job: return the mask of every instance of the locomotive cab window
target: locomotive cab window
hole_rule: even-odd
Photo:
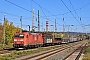
[[[20,38],[24,38],[24,34],[20,34],[19,36]]]
[[[16,34],[15,33],[14,38],[24,38],[24,34]]]

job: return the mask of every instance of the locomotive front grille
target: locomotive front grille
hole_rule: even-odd
[[[18,48],[23,48],[25,46],[22,44],[14,44],[13,47]]]

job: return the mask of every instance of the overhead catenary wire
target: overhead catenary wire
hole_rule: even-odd
[[[20,16],[19,15],[11,14],[11,13],[7,13],[7,12],[0,12],[0,13],[4,13],[4,14],[10,15],[10,16],[18,17],[18,18],[14,18],[13,21],[10,21],[8,20],[8,22],[13,22],[13,24],[20,24],[20,23],[16,23],[16,20],[15,19],[18,19],[19,20],[18,18],[20,18]],[[22,16],[23,19],[31,18],[31,17]],[[0,19],[0,21],[3,21],[3,19]],[[28,26],[26,24],[22,24],[26,26]],[[11,19],[11,18],[10,18]],[[15,22],[14,21],[15,21]],[[24,22],[25,23],[25,22]]]
[[[40,5],[39,6],[41,10],[45,16],[48,21],[48,19],[46,15],[42,9]]]
[[[75,12],[75,13],[78,17],[79,19],[79,16],[76,11],[71,1],[69,0],[70,3],[72,7]]]
[[[74,11],[69,11],[69,13],[73,12]],[[74,17],[77,19],[75,16]],[[54,14],[53,16],[55,16]],[[19,17],[20,17],[20,16],[19,15]],[[46,19],[47,19],[47,18],[46,17]],[[81,25],[81,24],[80,23],[80,25]]]
[[[42,9],[43,9],[49,13],[53,16],[59,19],[63,22],[65,23],[63,24],[66,24],[65,21],[64,21],[60,18],[59,18],[46,9],[39,4],[33,0],[32,1],[38,5],[41,9],[46,18],[47,19],[48,19],[46,15],[45,14]],[[55,24],[59,24],[59,25],[61,24],[57,23]],[[53,21],[52,21],[52,22],[56,23]],[[49,21],[51,21],[50,19]]]
[[[4,0],[7,2],[20,8],[32,13],[33,12],[29,10],[18,5],[7,0]],[[61,20],[63,19],[59,18],[47,10],[38,4],[38,5],[49,13],[56,17],[57,18]],[[39,15],[35,13],[33,13],[36,15]],[[66,25],[65,21],[61,21],[64,22]],[[55,23],[58,24],[61,26],[59,23]],[[49,21],[51,21],[50,18]],[[34,2],[37,4],[35,1]],[[41,15],[40,17],[42,17]],[[45,19],[47,19],[46,17]],[[33,1],[34,0],[32,0],[32,1]],[[52,20],[52,22],[53,22],[53,21]]]
[[[77,9],[75,9],[75,11],[77,11],[84,8],[89,5],[90,5],[90,3],[87,4]],[[63,14],[67,14],[71,12],[74,12],[74,10],[71,11],[65,13]]]
[[[7,12],[3,12],[1,11],[0,13],[2,13],[12,16],[16,17],[18,18],[8,18],[11,19],[16,22],[16,19],[19,20],[20,16],[18,15],[12,14]],[[31,19],[31,17],[22,16],[23,19]],[[4,21],[2,20],[0,20],[0,21]],[[18,24],[20,24],[19,22]],[[24,23],[25,23],[25,22],[24,21]],[[16,24],[17,24],[18,23],[16,23]]]
[[[75,9],[75,11],[81,10],[82,9],[89,5],[90,5],[90,3],[87,4],[77,9]],[[64,13],[64,15],[70,13],[70,12],[74,12],[74,10],[71,11]],[[59,14],[58,13],[58,15],[59,15]]]
[[[17,23],[12,21],[8,21],[9,23],[18,24],[20,25],[20,23]],[[24,26],[28,26],[25,24],[21,25]],[[0,20],[3,21],[1,18]]]
[[[25,10],[29,12],[33,12],[27,9],[22,7],[7,0],[4,0],[20,8],[24,9]],[[42,7],[45,10],[51,14],[52,14],[52,16],[56,16],[54,15],[50,12],[49,11]],[[84,6],[79,9],[84,8],[85,6],[90,5],[88,4]],[[34,0],[30,0],[36,3]],[[67,13],[73,12],[73,11],[67,12]],[[33,13],[37,15],[36,13]],[[64,23],[66,22],[64,21]],[[39,4],[38,5],[40,6]],[[66,14],[66,13],[63,13]],[[48,19],[46,18],[46,19]],[[74,11],[75,11],[75,10]],[[62,15],[62,14],[61,14]],[[20,16],[19,16],[20,17]],[[60,18],[59,18],[60,19]],[[62,20],[62,19],[61,19]]]
[[[80,7],[80,8],[75,10],[73,5],[72,4],[70,0],[69,0],[71,5],[72,5],[72,6],[74,10],[68,12],[63,14],[59,14],[59,15],[63,15],[68,13],[72,13],[72,14],[79,24],[82,26],[82,22],[81,24],[73,14],[72,11],[73,13],[74,11],[79,19],[79,16],[76,11],[81,9],[89,5],[90,5],[90,3],[87,4],[82,7]],[[40,6],[40,8],[42,8],[48,12],[48,13],[52,14],[52,16],[55,16],[56,18],[56,15],[54,15],[53,14],[44,8],[36,2],[33,0],[32,0],[33,2]],[[63,22],[66,24],[64,20]],[[50,17],[50,16],[46,16],[49,17]],[[57,14],[57,16],[58,16],[58,15]],[[61,18],[61,20],[62,20],[62,19]]]
[[[82,26],[82,25],[73,14],[71,11],[63,1],[61,0],[61,1],[69,11],[71,14],[80,25]]]
[[[10,13],[4,12],[1,11],[0,13],[8,14],[9,15],[17,17],[21,17],[20,16],[16,15]]]
[[[33,12],[29,10],[16,4],[11,2],[7,0],[4,0],[7,2],[20,8],[27,11],[32,13]],[[33,14],[37,15],[39,14],[35,13]],[[19,15],[19,17],[20,17],[20,16]],[[23,16],[22,15],[22,17],[23,17]]]
[[[29,10],[18,5],[11,2],[7,0],[4,1],[8,1],[6,2],[10,3],[16,6],[29,12],[33,12]],[[15,16],[19,17],[21,17],[13,14],[12,14],[4,12],[4,13]],[[42,7],[40,6],[39,4],[40,8]],[[44,13],[43,11],[44,15],[46,14]],[[34,14],[38,15],[35,13],[34,13]],[[47,19],[46,17],[45,19]]]
[[[4,0],[7,2],[20,8],[24,10],[32,13],[33,12],[29,10],[16,4],[11,2],[7,0]],[[37,15],[39,14],[35,13],[33,14]],[[40,17],[44,18],[43,16]],[[19,15],[19,17],[20,17],[20,16]],[[46,19],[47,18],[45,18],[45,19]]]
[[[17,15],[10,13],[2,11],[0,11],[0,13],[7,14],[15,17],[19,17],[21,16]],[[30,17],[22,16],[24,18],[32,18]]]
[[[14,20],[12,21],[9,21],[6,17],[6,21],[7,19],[9,23],[17,24],[21,24],[19,23],[15,23],[17,22]],[[5,21],[2,19],[0,19],[0,21]],[[22,24],[25,25],[27,24]],[[14,23],[13,21],[14,21],[15,21]]]
[[[45,15],[46,19],[52,22],[55,22],[53,21],[48,19],[41,6],[39,5],[40,8],[44,15]],[[59,25],[61,26],[60,23]],[[57,22],[56,24],[58,24]]]
[[[69,0],[71,5],[73,8],[75,12],[78,17],[79,19],[79,17],[72,4],[70,0]],[[83,24],[81,20],[81,18],[80,16],[80,21],[82,25],[83,29],[84,28]]]
[[[7,0],[4,0],[7,2],[12,4],[16,6],[29,12],[33,12],[29,10],[18,5],[11,2]]]
[[[7,0],[4,0],[7,2],[20,8],[32,13],[33,12],[29,10],[18,5]],[[37,15],[39,14],[35,13],[33,14]],[[41,16],[39,16],[43,18],[45,17]],[[45,19],[47,19],[46,17]],[[19,17],[20,17],[20,16],[19,15]]]
[[[10,21],[7,19],[9,23],[13,23],[15,26],[21,27],[19,26],[21,24],[16,22],[15,18],[14,17],[13,21]],[[0,12],[1,13],[2,13],[12,16],[17,17],[16,19],[20,20],[18,18],[20,18],[20,16],[18,15],[13,14],[5,12]],[[23,16],[23,20],[24,19],[30,18],[30,17]],[[0,19],[0,21],[3,21],[1,22],[2,24],[4,20],[2,19]],[[25,24],[25,22],[22,24],[27,26],[27,24]],[[17,23],[18,25],[16,25]],[[11,19],[11,18],[10,17],[10,19]]]
[[[75,13],[79,19],[79,16],[74,8],[74,7],[71,2],[70,0],[69,1],[72,7],[75,12]],[[81,20],[81,16],[80,18],[80,21],[82,25],[82,28],[84,28],[83,24]]]
[[[49,13],[54,16],[56,15],[54,15],[49,11],[47,10],[43,7],[33,0],[32,1],[37,4],[40,8],[42,8]]]
[[[87,4],[79,8],[71,11],[71,12],[67,12],[62,14],[57,14],[57,15],[54,15],[51,13],[52,15],[51,16],[58,16],[58,15],[63,15],[64,14],[64,15],[79,10],[89,5],[90,5],[90,3]],[[29,12],[33,12],[25,8],[22,7],[7,0],[4,0],[7,1],[8,3],[10,3],[18,7],[21,8],[27,11],[29,11]],[[34,0],[31,0],[31,2],[33,1],[34,2],[36,3]],[[32,7],[32,3],[31,3],[31,7]],[[37,15],[36,13],[33,13]],[[48,12],[50,13],[49,11]],[[45,9],[47,11],[47,10]],[[39,4],[38,4],[39,5]],[[44,9],[44,8],[43,8]],[[43,17],[43,16],[42,16]],[[48,16],[47,16],[48,17]],[[50,16],[49,16],[50,17]]]
[[[90,5],[90,1],[89,3],[77,9],[71,11],[72,12],[74,12],[84,8],[89,5]],[[70,13],[70,11],[69,12],[66,12],[62,14],[53,15],[56,16],[62,15],[65,14],[63,15]],[[48,16],[46,17],[49,17],[54,16],[52,15]]]
[[[0,21],[5,21],[2,19],[0,19]],[[16,23],[14,21],[15,24],[19,24],[21,23]],[[11,24],[11,21],[7,21],[10,22]],[[13,22],[12,22],[12,23],[13,23]]]

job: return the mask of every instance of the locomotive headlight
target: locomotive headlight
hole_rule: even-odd
[[[23,41],[23,39],[19,40],[22,41]]]
[[[17,41],[17,39],[14,39],[14,41]]]

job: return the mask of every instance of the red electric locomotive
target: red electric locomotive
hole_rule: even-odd
[[[14,38],[13,47],[16,48],[27,48],[37,45],[42,45],[43,43],[43,39],[41,34],[39,33],[32,33],[26,32],[22,32],[20,33],[16,33],[14,34]]]

